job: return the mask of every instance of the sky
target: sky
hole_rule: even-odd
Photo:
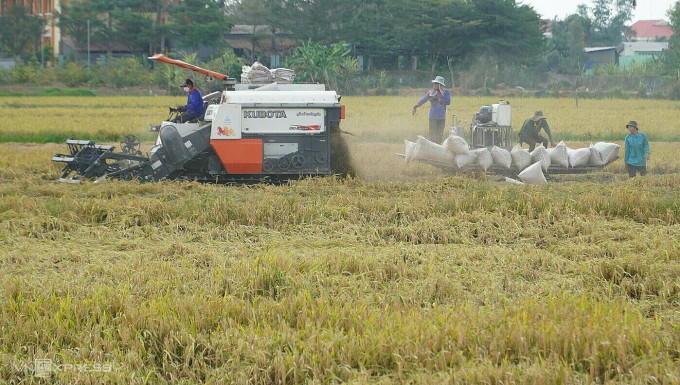
[[[558,19],[562,19],[571,14],[576,13],[578,4],[585,4],[592,7],[592,0],[517,0],[518,4],[524,4],[532,6],[542,18],[553,19],[556,15]],[[634,11],[632,22],[639,20],[658,19],[663,19],[667,21],[666,11],[672,7],[676,0],[636,0],[637,5]]]

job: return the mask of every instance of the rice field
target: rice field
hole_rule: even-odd
[[[102,184],[62,184],[55,182],[61,172],[49,157],[66,149],[49,139],[73,136],[112,142],[131,132],[150,142],[148,125],[165,118],[165,107],[179,103],[175,97],[1,98],[0,163],[0,383],[225,384],[680,384],[680,173],[676,101],[579,100],[537,99],[511,100],[515,128],[538,108],[546,113],[556,138],[576,149],[593,141],[622,141],[627,120],[637,120],[652,142],[651,175],[628,180],[620,159],[598,173],[554,176],[551,183],[538,186],[511,185],[491,174],[451,175],[424,164],[406,164],[393,153],[403,152],[403,141],[427,133],[427,109],[409,115],[417,97],[344,97],[348,118],[343,124],[359,176],[353,179],[315,178],[280,186],[220,186],[170,182],[151,184],[112,181]],[[468,117],[481,106],[495,101],[482,98],[454,98],[453,112]]]

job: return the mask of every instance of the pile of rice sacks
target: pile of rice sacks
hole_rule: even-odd
[[[546,182],[544,174],[551,167],[571,168],[585,166],[597,166],[602,167],[612,162],[618,158],[620,146],[614,143],[600,142],[591,145],[587,148],[571,149],[562,141],[553,148],[547,149],[540,145],[531,152],[521,148],[519,144],[513,147],[511,151],[495,146],[491,148],[470,149],[469,145],[463,137],[451,134],[442,144],[435,143],[420,135],[415,142],[405,140],[405,162],[416,161],[435,164],[452,165],[463,171],[481,170],[486,171],[493,166],[506,169],[516,169],[519,173],[520,183],[537,184]]]

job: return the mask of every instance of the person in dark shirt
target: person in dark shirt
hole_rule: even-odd
[[[202,97],[199,91],[195,88],[191,79],[186,79],[184,83],[179,87],[182,87],[184,91],[188,93],[187,104],[176,108],[171,108],[171,111],[180,112],[182,113],[172,120],[177,123],[183,123],[198,119],[202,116],[204,107]]]
[[[555,147],[550,128],[542,111],[540,110],[535,112],[533,116],[525,121],[519,133],[519,144],[526,143],[529,145],[529,151],[533,151],[537,143],[543,144],[543,146],[547,149],[549,140],[552,147]],[[539,134],[542,128],[548,136],[548,140],[546,138]]]

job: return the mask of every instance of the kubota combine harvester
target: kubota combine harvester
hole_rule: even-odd
[[[340,133],[340,120],[344,118],[344,107],[340,103],[340,96],[334,91],[326,91],[323,84],[239,84],[226,75],[156,54],[148,59],[178,66],[206,75],[209,80],[219,79],[224,82],[225,90],[203,96],[205,115],[193,122],[175,123],[169,118],[156,127],[158,134],[155,144],[147,154],[140,152],[140,141],[132,135],[122,139],[120,152],[115,152],[113,145],[99,145],[90,140],[67,139],[69,154],[57,154],[51,160],[65,164],[61,181],[77,182],[84,178],[100,181],[111,178],[146,182],[165,180],[191,180],[216,183],[280,182],[307,176],[353,173],[346,144]]]

